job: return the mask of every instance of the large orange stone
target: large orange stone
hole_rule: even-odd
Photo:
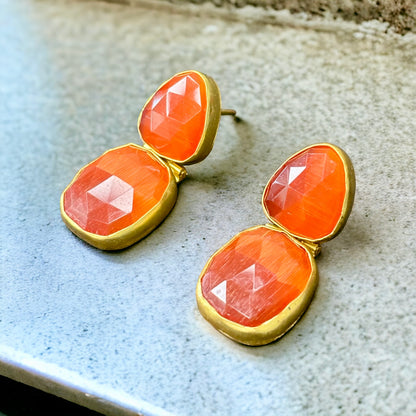
[[[194,71],[189,71],[173,77],[156,92],[143,110],[139,126],[139,131],[144,142],[150,146],[164,157],[181,162],[190,158],[196,151],[201,140],[206,120],[207,100],[206,86],[202,77]]]
[[[221,249],[211,260],[201,278],[201,287],[202,295],[219,314],[227,319],[245,326],[254,327],[262,324],[280,313],[287,305],[301,294],[309,280],[312,269],[311,263],[306,250],[298,246],[283,233],[264,227],[258,227],[240,233]]]
[[[305,150],[291,158],[274,174],[266,187],[263,203],[268,215],[278,224],[282,225],[291,233],[299,237],[314,240],[319,240],[332,233],[340,220],[346,193],[346,181],[343,161],[337,152],[328,145],[318,145]]]
[[[161,199],[169,183],[169,175],[168,168],[142,148],[130,145],[110,150],[84,168],[75,180],[64,193],[64,209],[67,215],[80,227],[84,230],[98,235],[107,236],[128,227],[137,221],[152,209]]]

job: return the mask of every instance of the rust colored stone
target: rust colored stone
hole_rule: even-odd
[[[206,117],[207,101],[206,85],[202,77],[193,71],[189,71],[174,77],[158,90],[144,108],[140,122],[139,131],[144,141],[162,156],[180,162],[189,159],[196,151],[203,135]]]
[[[312,240],[318,240],[330,234],[336,227],[341,217],[346,191],[344,164],[340,156],[331,146],[319,145],[307,149],[288,160],[273,176],[266,187],[263,202],[267,212],[272,219],[297,236]]]
[[[64,193],[64,209],[67,215],[80,227],[84,230],[98,235],[107,236],[128,227],[140,219],[160,201],[169,183],[169,173],[167,168],[143,149],[135,146],[126,145],[120,148],[110,150],[84,168],[76,179]]]
[[[240,233],[220,250],[211,260],[201,279],[202,295],[221,316],[239,324],[251,327],[257,326],[267,321],[280,313],[288,304],[299,296],[305,288],[311,274],[311,264],[306,250],[298,246],[283,233],[264,227],[260,227],[244,231]]]

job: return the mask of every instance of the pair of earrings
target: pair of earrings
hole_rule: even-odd
[[[249,345],[263,345],[276,340],[294,325],[309,305],[318,282],[318,276],[314,257],[320,253],[320,243],[333,238],[340,232],[345,224],[352,207],[355,189],[354,171],[348,156],[337,146],[327,143],[321,143],[303,149],[287,160],[274,174],[264,190],[262,205],[270,224],[254,227],[239,233],[213,255],[208,261],[198,280],[196,292],[197,302],[201,314],[219,331],[238,342]],[[128,144],[108,151],[80,170],[62,194],[60,203],[62,219],[71,231],[91,245],[104,250],[115,250],[125,248],[144,237],[160,224],[174,206],[177,195],[177,184],[185,178],[187,173],[183,165],[196,163],[204,159],[211,151],[221,115],[236,115],[235,110],[222,110],[219,89],[213,79],[197,71],[185,71],[174,76],[159,87],[146,103],[138,119],[138,129],[145,146]]]

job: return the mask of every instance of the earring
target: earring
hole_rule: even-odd
[[[262,203],[265,214],[272,224],[253,227],[239,233],[220,249],[209,259],[198,280],[196,292],[197,302],[201,314],[218,330],[235,341],[249,345],[262,345],[272,342],[286,333],[298,320],[309,305],[318,282],[318,274],[314,258],[320,253],[320,243],[332,239],[343,229],[352,207],[355,191],[355,178],[352,164],[346,153],[335,145],[323,143],[310,146],[300,151],[287,160],[272,176],[263,193]]]
[[[221,101],[218,87],[213,79],[197,71],[185,71],[174,76],[159,87],[146,103],[138,118],[138,129],[145,146],[129,144],[109,150],[80,170],[62,194],[60,202],[61,215],[68,228],[81,239],[98,248],[105,250],[115,250],[124,248],[143,238],[161,223],[174,206],[177,196],[177,184],[185,178],[187,173],[183,165],[196,163],[207,157],[212,148],[221,115],[236,115],[235,110],[221,110]]]

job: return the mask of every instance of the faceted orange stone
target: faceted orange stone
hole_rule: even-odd
[[[264,227],[258,227],[240,233],[220,250],[211,260],[201,279],[201,288],[203,296],[220,315],[227,319],[245,326],[253,327],[262,324],[278,314],[292,301],[302,293],[311,275],[311,264],[306,250],[298,246],[283,233]]]
[[[144,108],[140,122],[139,129],[143,141],[163,156],[178,161],[184,161],[194,154],[200,142],[204,129],[206,117],[207,102],[206,85],[200,74],[189,71],[174,77],[158,90]]]
[[[318,145],[304,151],[288,160],[273,176],[266,187],[263,203],[270,217],[294,235],[312,240],[318,240],[330,234],[336,227],[340,219],[346,192],[346,181],[343,161],[336,151],[328,145]]]
[[[169,183],[169,174],[168,169],[142,148],[130,145],[110,150],[84,168],[78,177],[64,193],[64,210],[69,217],[84,230],[98,235],[107,236],[123,229],[133,224],[153,208],[161,199]]]

